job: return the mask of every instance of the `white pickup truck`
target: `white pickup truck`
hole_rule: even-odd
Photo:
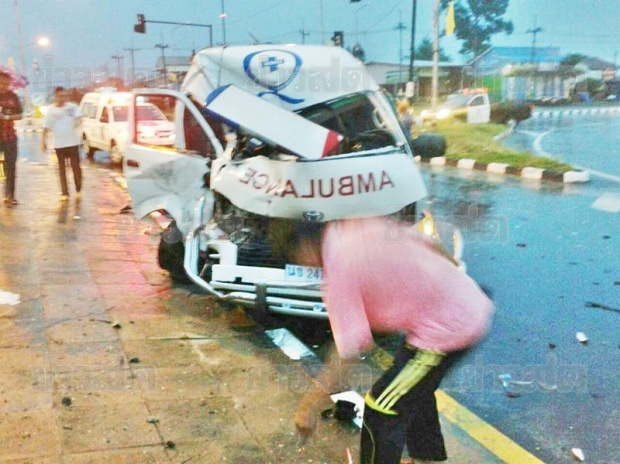
[[[424,120],[444,120],[452,118],[456,119],[460,119],[470,124],[486,123],[490,122],[491,116],[491,105],[487,91],[475,89],[464,89],[462,91],[449,95],[444,103],[434,110],[424,110],[421,115]]]

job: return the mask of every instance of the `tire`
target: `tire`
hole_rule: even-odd
[[[112,163],[117,164],[121,164],[123,159],[123,154],[118,146],[118,144],[113,140],[112,139],[109,152],[109,156]]]
[[[444,156],[446,151],[447,146],[445,137],[441,134],[425,133],[426,134],[421,134],[417,137],[411,140],[411,144],[414,155],[419,156],[424,159],[428,159],[428,158]]]
[[[87,138],[86,134],[82,134],[82,149],[86,156],[88,160],[93,160],[95,151],[90,145]]]
[[[191,282],[184,269],[184,257],[185,249],[182,234],[173,220],[162,234],[160,240],[158,248],[158,263],[161,268],[168,271],[172,280],[179,283],[189,283]]]

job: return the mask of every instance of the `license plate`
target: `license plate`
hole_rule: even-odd
[[[322,281],[322,269],[317,267],[313,267],[297,265],[285,264],[285,280],[291,282],[308,282],[317,283]]]

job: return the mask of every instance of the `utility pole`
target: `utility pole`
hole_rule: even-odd
[[[413,0],[411,30],[410,54],[408,82],[413,84],[414,80],[414,71],[415,49],[415,40],[416,24],[416,20],[417,0]],[[413,102],[413,96],[412,99]]]
[[[398,88],[402,83],[402,79],[403,45],[403,32],[406,28],[402,21],[402,9],[399,13],[399,18],[400,20],[396,28],[399,32],[399,71]]]
[[[301,35],[301,40],[302,44],[305,44],[305,38],[311,34],[308,31],[304,29],[300,29],[299,32]]]
[[[226,45],[227,40],[226,37],[226,16],[224,0],[221,0],[221,12],[220,17],[222,21],[223,35],[223,45]]]
[[[135,83],[135,59],[134,52],[137,51],[142,50],[140,49],[131,47],[127,47],[122,49],[125,51],[129,51],[130,53],[131,67],[131,87],[132,89]]]
[[[542,31],[542,27],[536,27],[536,20],[535,20],[534,24],[535,28],[527,30],[526,33],[531,33],[533,36],[532,48],[531,53],[531,63],[535,63],[536,51],[536,38],[538,33]]]
[[[158,44],[155,45],[156,48],[160,48],[161,50],[162,65],[163,71],[164,81],[167,87],[168,82],[168,78],[166,64],[164,50],[165,48],[169,48],[167,44],[163,44],[163,37],[162,39],[162,43]]]
[[[432,79],[432,85],[431,106],[434,110],[437,106],[438,92],[438,73],[439,51],[439,20],[440,0],[435,0],[435,5],[433,17],[434,40],[433,43],[433,56]]]
[[[123,75],[124,73],[123,71],[123,67],[121,63],[124,62],[124,56],[122,55],[114,55],[110,57],[115,60],[116,60],[117,70],[117,76],[122,82],[124,87],[125,83],[125,80]]]

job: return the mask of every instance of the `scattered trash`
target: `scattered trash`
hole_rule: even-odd
[[[572,448],[571,451],[574,458],[579,461],[582,462],[585,460],[585,456],[581,448]]]
[[[72,217],[74,218],[72,219],[77,220],[81,220],[81,216],[77,215],[76,215]]]
[[[336,403],[336,407],[334,409],[334,417],[340,420],[351,420],[358,428],[362,429],[364,406],[365,405],[364,398],[356,391],[352,390],[330,395],[331,399]]]
[[[352,464],[354,463],[352,454],[349,447],[347,447],[346,450],[347,460],[347,464]]]
[[[127,205],[122,208],[121,209],[119,213],[122,214],[128,214],[132,212],[132,207],[131,205]]]
[[[576,336],[577,339],[580,343],[585,344],[588,342],[588,338],[584,332],[578,332],[577,331]]]
[[[512,378],[511,374],[506,373],[508,374],[502,374],[498,375],[498,378],[502,384],[502,386],[505,392],[508,397],[513,398],[520,397],[521,395],[520,393],[515,391],[511,388]]]
[[[121,328],[121,323],[118,321],[114,321],[112,324],[112,328],[118,329]]]
[[[0,290],[0,305],[4,304],[7,305],[16,305],[20,304],[20,295],[9,292],[7,292]]]
[[[165,447],[168,449],[175,449],[176,447],[175,441],[169,440],[167,442],[166,440]]]
[[[303,357],[315,357],[314,353],[310,350],[287,329],[276,329],[272,330],[269,330],[265,332],[268,337],[272,339],[273,343],[277,346],[292,360],[299,360]]]
[[[354,419],[357,417],[356,404],[353,402],[345,400],[337,400],[334,408],[327,409],[321,412],[321,416],[326,419],[329,418],[334,418],[340,421],[349,421]]]
[[[602,310],[620,313],[620,309],[618,308],[614,308],[603,304],[591,302],[586,302],[585,306],[591,308],[602,309]]]
[[[147,418],[147,423],[154,424],[155,424],[159,423],[159,419],[158,419],[155,417],[151,416]]]
[[[70,397],[63,397],[61,401],[61,404],[68,407],[72,405],[72,401]]]
[[[542,382],[538,382],[539,387],[544,390],[551,391],[555,390],[558,388],[557,385],[551,384],[547,384]]]

